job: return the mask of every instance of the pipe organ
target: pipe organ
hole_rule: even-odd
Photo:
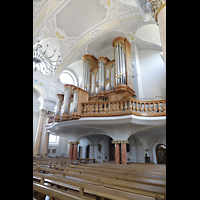
[[[87,102],[88,100],[88,92],[80,88],[73,85],[67,84],[64,85],[65,90],[64,91],[64,95],[62,94],[57,94],[57,104],[55,114],[55,121],[65,121],[71,119],[78,119],[80,118],[80,114],[82,110],[82,106],[81,103],[83,102]]]
[[[115,100],[120,99],[123,97],[130,97],[135,96],[133,88],[132,71],[131,50],[131,46],[129,42],[126,38],[118,37],[113,40],[114,56],[114,60],[110,61],[107,57],[102,57],[96,58],[92,55],[87,54],[82,57],[83,63],[83,74],[82,89],[89,92],[89,100],[94,101],[100,101],[106,98],[110,100]]]
[[[64,84],[64,94],[58,94],[57,106],[55,116],[55,121],[63,121],[71,119],[79,119],[81,114],[85,108],[83,110],[83,104],[86,102],[109,101],[128,100],[136,95],[133,89],[132,71],[131,50],[131,46],[129,42],[126,38],[118,37],[113,40],[114,56],[114,60],[110,60],[106,57],[99,57],[98,59],[94,56],[89,54],[83,55],[82,59],[83,61],[83,69],[82,84],[81,88],[68,84]],[[94,108],[91,108],[91,112],[92,112]],[[103,108],[95,108],[100,110]],[[87,108],[90,109],[90,107]]]

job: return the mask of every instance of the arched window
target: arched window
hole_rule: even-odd
[[[58,144],[59,140],[59,136],[54,135],[50,134],[49,139],[49,143],[54,144]]]
[[[78,80],[75,74],[75,73],[68,69],[66,69],[61,73],[59,78],[60,78],[61,83],[65,84],[69,84],[73,85],[78,86]]]

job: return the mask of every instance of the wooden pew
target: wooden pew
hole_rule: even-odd
[[[84,158],[80,158],[78,159],[79,163],[90,163],[90,161],[93,163],[95,163],[95,159]]]
[[[104,167],[105,166],[99,167],[100,166],[96,167],[93,167],[89,165],[81,165],[83,164],[76,166],[77,168],[82,169],[87,169],[91,171],[101,172],[116,173],[123,175],[126,175],[130,177],[134,176],[138,176],[139,178],[139,176],[151,178],[160,179],[166,180],[166,175],[164,174],[160,174],[158,175],[159,174],[148,173],[148,171],[139,171],[136,169],[135,171],[131,170],[133,171],[128,170],[124,170],[120,168],[120,170],[115,168],[114,170],[114,168],[112,169]],[[75,167],[75,166],[68,164],[66,165],[70,167]]]
[[[144,177],[140,176],[139,177],[135,176],[125,175],[122,174],[122,176],[119,171],[117,172],[109,172],[93,171],[89,169],[81,169],[80,166],[73,167],[75,166],[71,165],[68,165],[68,167],[54,165],[54,169],[64,170],[65,171],[77,173],[84,174],[86,174],[99,177],[109,178],[117,180],[120,180],[132,182],[144,183],[152,185],[158,185],[156,186],[166,187],[166,181],[162,179],[157,179]]]
[[[153,165],[156,167],[150,166],[148,168],[148,164],[141,165],[141,166],[137,164],[138,165],[131,166],[123,165],[123,168],[122,165],[118,164],[95,163],[96,164],[91,163],[88,165],[84,164],[80,164],[78,165],[88,167],[95,168],[99,168],[97,169],[103,168],[103,169],[120,170],[122,172],[136,172],[134,171],[141,172],[146,172],[148,174],[153,174],[157,175],[166,176],[166,168],[160,168],[159,166]]]
[[[41,171],[43,172],[45,171],[51,174],[58,175],[59,175],[62,177],[69,178],[67,179],[77,180],[82,182],[86,182],[90,184],[103,186],[108,188],[112,188],[124,191],[130,192],[136,194],[147,195],[145,196],[155,197],[155,195],[159,195],[160,197],[164,199],[164,196],[166,192],[166,189],[163,187],[145,184],[144,183],[126,182],[128,181],[115,180],[107,178],[105,178],[89,175],[73,173],[73,172],[60,171],[58,170],[41,167],[38,166],[37,172]]]
[[[33,172],[33,176],[42,178],[41,179],[41,184],[44,184],[47,180],[56,181],[58,185],[58,183],[65,183],[68,185],[70,185],[79,187],[79,193],[80,197],[84,197],[85,192],[101,197],[102,197],[115,200],[155,200],[155,197],[151,197],[143,195],[136,194],[134,193],[126,192],[110,188],[107,188],[101,185],[100,186],[98,185],[91,184],[84,182],[79,181],[71,180],[64,178],[57,177],[53,175],[48,175],[36,172]]]
[[[86,197],[81,197],[73,194],[73,195],[68,193],[65,191],[49,187],[39,183],[33,182],[33,190],[40,193],[50,196],[50,199],[57,198],[55,199],[64,200],[81,200],[90,199]]]

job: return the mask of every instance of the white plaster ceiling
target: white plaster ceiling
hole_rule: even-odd
[[[102,56],[109,51],[110,52],[111,52],[108,57],[107,53],[105,56],[112,60],[114,59],[114,49],[112,45],[113,41],[116,37],[125,37],[125,34],[122,32],[118,32],[120,31],[113,30],[101,36],[92,42],[88,45],[88,52],[89,54],[93,54],[97,59]]]
[[[161,42],[160,38],[159,27],[155,24],[147,24],[149,25],[145,25],[141,27],[137,30],[135,34],[137,37],[138,38],[143,40],[144,41],[161,46]]]
[[[62,63],[53,75],[52,82],[56,83],[61,72],[72,63],[81,60],[83,55],[88,53],[96,56],[97,57],[109,55],[109,59],[113,60],[114,54],[112,51],[112,42],[115,37],[123,36],[129,39],[130,43],[135,43],[140,48],[160,48],[159,46],[143,40],[137,37],[135,33],[141,27],[148,24],[156,24],[152,21],[144,22],[143,18],[138,7],[134,0],[133,1],[127,0],[86,0],[82,1],[78,0],[51,0],[50,5],[48,0],[33,0],[33,44],[37,43],[37,37],[41,36],[43,31],[43,39],[48,38],[51,44],[51,39],[56,39],[59,43],[58,47],[62,55]],[[44,31],[43,30],[48,8],[49,6],[49,10]]]
[[[84,32],[90,28],[104,19],[106,15],[107,10],[103,6],[99,4],[99,1],[89,0],[79,1],[81,0],[75,0],[71,1],[62,9],[60,11],[56,16],[56,21],[57,25],[60,29],[64,30],[67,36],[70,37],[75,37],[79,36]]]

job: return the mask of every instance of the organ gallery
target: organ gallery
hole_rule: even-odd
[[[82,55],[83,65],[83,73],[82,88],[73,85],[67,84],[64,85],[65,89],[63,94],[58,94],[56,115],[55,116],[55,121],[61,121],[80,118],[80,114],[85,111],[83,110],[90,109],[86,104],[85,108],[81,104],[84,102],[103,102],[123,100],[128,100],[136,95],[133,89],[132,69],[131,54],[131,45],[127,38],[122,37],[118,37],[114,39],[112,44],[114,53],[114,60],[110,60],[106,57],[99,57],[98,60],[95,56],[88,54]],[[111,110],[110,106],[114,104],[95,104],[92,109],[94,113],[101,110],[107,111]]]

